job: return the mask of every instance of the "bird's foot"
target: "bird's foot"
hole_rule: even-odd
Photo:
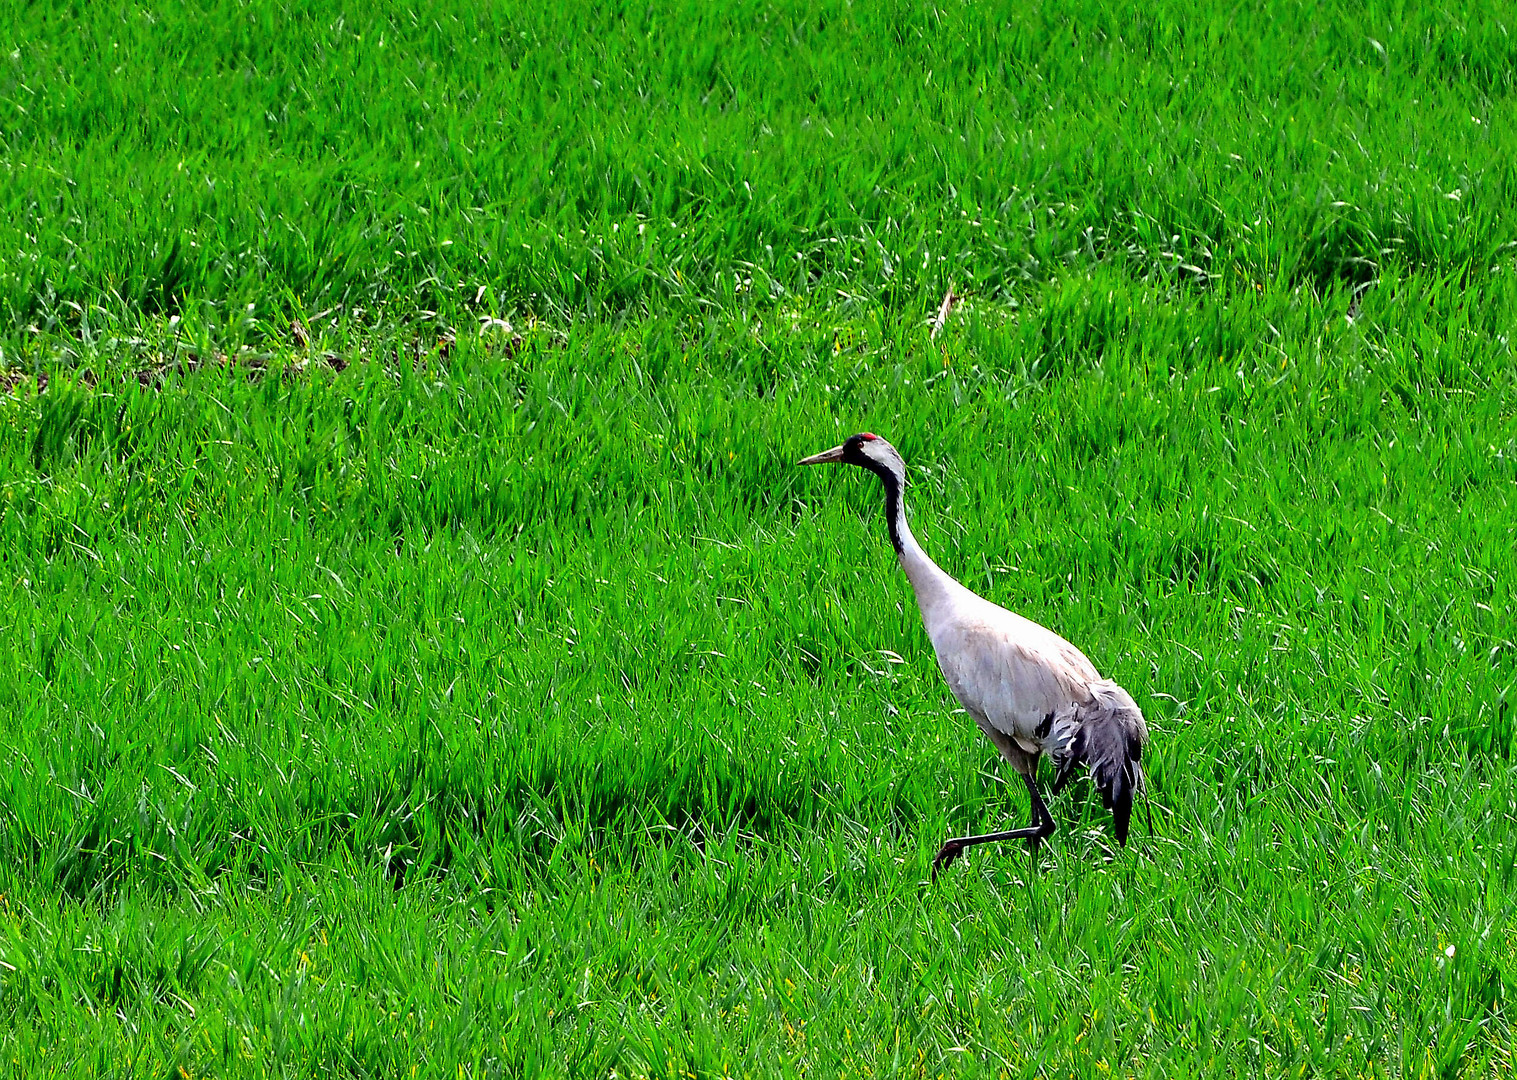
[[[949,865],[965,851],[966,845],[958,840],[949,840],[942,845],[934,860],[932,873],[934,880],[939,872]]]
[[[1037,836],[1032,836],[1027,838],[1026,843],[1028,851],[1033,855],[1036,855],[1040,849],[1042,838]]]

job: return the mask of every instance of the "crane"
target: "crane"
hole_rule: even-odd
[[[1030,796],[1032,823],[1027,828],[947,839],[934,859],[933,877],[972,846],[1024,838],[1033,849],[1056,830],[1055,823],[1035,784],[1038,759],[1046,753],[1058,768],[1052,792],[1057,796],[1081,763],[1087,765],[1114,820],[1116,838],[1125,847],[1134,795],[1144,784],[1141,758],[1148,736],[1142,712],[1127,690],[1100,675],[1086,655],[1053,631],[982,598],[948,575],[921,548],[908,526],[902,494],[907,474],[902,456],[888,441],[868,432],[852,435],[839,446],[801,460],[798,465],[845,464],[861,467],[877,475],[883,484],[890,539],[911,585],[942,674],[959,702],[1022,778]]]

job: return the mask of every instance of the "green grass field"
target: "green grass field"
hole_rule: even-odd
[[[518,6],[208,0],[186,6],[11,4],[0,38],[0,710],[0,1073],[25,1077],[1508,1076],[1517,1071],[1517,726],[1517,367],[1517,21],[1504,5],[1129,3]],[[1153,836],[1141,816],[1124,851],[1083,779],[1051,804],[1061,830],[1040,854],[982,848],[930,884],[930,859],[947,834],[1023,824],[1027,799],[945,687],[888,540],[873,478],[792,463],[867,428],[902,448],[916,533],[944,567],[974,589],[1063,633],[1131,691],[1147,713]],[[948,286],[967,296],[934,341],[928,324]]]

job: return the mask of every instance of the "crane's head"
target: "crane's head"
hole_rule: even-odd
[[[841,445],[799,461],[798,465],[810,465],[836,463],[855,465],[870,470],[888,483],[893,482],[897,487],[904,486],[906,475],[904,462],[899,453],[889,442],[873,434],[865,432],[852,435]]]

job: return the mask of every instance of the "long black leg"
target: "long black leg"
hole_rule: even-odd
[[[1033,777],[1029,774],[1024,774],[1023,778],[1029,793],[1034,825],[1040,828],[1039,834],[1027,838],[1029,850],[1036,852],[1040,842],[1056,830],[1055,823],[1035,784]]]
[[[1021,839],[1029,840],[1029,846],[1035,850],[1038,843],[1056,831],[1056,826],[1036,787],[1032,775],[1022,774],[1029,792],[1033,822],[1029,827],[993,833],[974,835],[950,839],[944,843],[934,860],[932,877],[971,847],[989,843]]]

